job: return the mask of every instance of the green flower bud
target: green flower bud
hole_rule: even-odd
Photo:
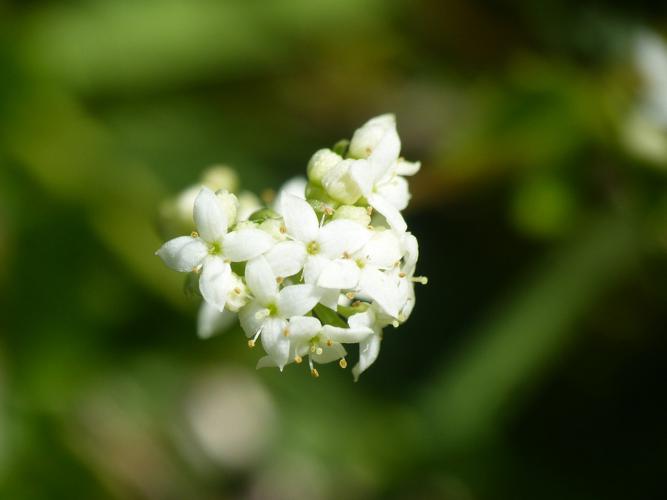
[[[310,182],[317,186],[321,185],[322,180],[329,170],[330,170],[338,163],[343,160],[339,155],[328,149],[321,149],[312,156],[307,167],[307,175]]]
[[[330,170],[325,176],[322,183],[328,195],[335,200],[343,204],[352,205],[363,195],[358,185],[350,175],[350,167],[355,164],[355,160],[343,160]]]
[[[358,223],[364,226],[369,226],[371,219],[370,214],[366,208],[362,207],[348,205],[344,205],[337,208],[333,216],[333,220],[344,219],[353,221]]]

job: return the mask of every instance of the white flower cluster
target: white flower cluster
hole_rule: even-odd
[[[292,180],[278,194],[270,207],[260,208],[247,217],[240,213],[238,197],[228,191],[202,187],[194,201],[193,215],[196,232],[167,241],[156,253],[175,271],[194,273],[204,302],[200,314],[200,332],[210,333],[213,325],[236,312],[252,348],[259,339],[267,355],[258,361],[258,367],[276,366],[281,370],[289,363],[302,363],[306,357],[312,376],[320,376],[314,364],[337,361],[344,369],[347,365],[345,344],[359,343],[359,361],[353,369],[355,379],[374,362],[378,355],[384,326],[397,326],[409,317],[415,304],[414,283],[426,283],[426,278],[414,276],[418,255],[418,244],[401,215],[410,198],[406,177],[417,172],[421,164],[408,162],[400,157],[400,142],[393,115],[382,115],[371,120],[355,132],[351,140],[338,143],[333,150],[323,149],[315,153],[308,164],[308,180]]]

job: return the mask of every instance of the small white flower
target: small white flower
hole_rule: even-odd
[[[256,229],[243,229],[228,233],[228,217],[216,195],[209,188],[203,188],[194,203],[194,218],[198,233],[173,239],[164,244],[156,253],[171,269],[181,272],[201,271],[199,287],[204,299],[220,311],[224,309],[229,291],[234,287],[234,282],[230,262],[241,262],[255,257],[267,251],[273,244],[273,239],[263,231]]]
[[[383,321],[381,316],[371,304],[367,311],[353,315],[348,320],[349,328],[367,328],[371,329],[373,333],[359,342],[359,362],[351,369],[356,382],[360,375],[375,362],[379,354],[383,331],[383,327],[390,323],[390,321]]]
[[[239,311],[239,317],[243,328],[252,346],[260,335],[263,348],[281,370],[288,363],[290,350],[289,325],[291,321],[310,312],[318,302],[319,298],[316,289],[313,285],[305,284],[286,286],[279,291],[276,277],[265,258],[261,256],[247,262],[245,274],[246,282],[254,297],[250,303]]]
[[[288,234],[293,240],[280,243],[266,257],[278,276],[291,276],[303,268],[303,278],[306,283],[329,289],[344,289],[356,286],[358,275],[358,268],[351,258],[352,254],[364,245],[371,236],[370,231],[357,223],[347,220],[334,220],[321,226],[313,209],[305,200],[292,196],[285,196],[282,203],[284,221]],[[334,309],[339,295],[336,291],[333,305]]]
[[[341,367],[345,368],[347,364],[345,358],[347,353],[342,344],[349,343],[359,343],[374,333],[372,329],[366,326],[360,326],[352,328],[337,327],[330,325],[322,325],[318,319],[313,317],[297,317],[291,319],[288,326],[288,336],[290,344],[289,363],[295,362],[300,364],[307,356],[311,372],[314,376],[318,376],[318,371],[314,368],[313,363],[325,364],[339,359]],[[268,356],[259,360],[258,368],[276,366],[271,357]]]
[[[401,307],[401,296],[396,283],[385,271],[396,267],[402,257],[402,248],[398,236],[391,230],[376,230],[367,244],[359,251],[352,256],[359,269],[358,293],[361,298],[376,302],[388,315],[397,318]]]

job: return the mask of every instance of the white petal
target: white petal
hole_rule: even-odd
[[[302,285],[293,285],[285,287],[279,292],[277,304],[279,313],[282,317],[301,316],[311,311],[319,301],[319,295],[314,285],[304,284]]]
[[[220,240],[227,231],[228,224],[227,217],[216,195],[209,189],[204,186],[195,200],[194,209],[194,219],[199,235],[206,241],[211,242]]]
[[[277,244],[267,252],[264,256],[271,267],[276,277],[286,277],[291,276],[297,273],[303,268],[306,258],[306,254],[305,245],[299,241],[285,241]]]
[[[287,326],[287,322],[279,318],[267,318],[263,324],[261,335],[262,346],[268,355],[281,370],[289,359],[290,343],[289,339],[284,335],[284,331]]]
[[[330,263],[331,260],[322,255],[307,255],[303,275],[305,284],[316,284],[323,269]]]
[[[188,236],[183,236],[167,241],[156,253],[164,262],[168,266],[176,271],[185,272],[189,272],[199,265],[208,254],[208,249],[206,244],[199,239]]]
[[[330,339],[336,342],[343,343],[357,343],[363,340],[373,334],[373,330],[368,326],[344,328],[337,327],[330,325],[324,325],[322,328],[322,336],[327,339]]]
[[[321,364],[325,364],[339,359],[344,357],[348,354],[345,349],[340,343],[335,343],[330,346],[326,345],[322,347],[322,354],[313,353],[309,353],[310,358],[315,362]]]
[[[281,186],[273,204],[273,210],[282,215],[284,210],[283,207],[283,201],[286,196],[294,196],[301,199],[305,199],[305,193],[308,182],[306,178],[300,176],[290,179]]]
[[[404,176],[411,176],[416,174],[420,170],[421,164],[419,161],[415,162],[410,162],[403,159],[399,158],[395,166],[394,172],[399,175]]]
[[[399,210],[403,210],[407,207],[411,197],[407,180],[404,178],[399,176],[395,176],[387,182],[383,183],[377,187],[377,193]]]
[[[346,220],[335,220],[323,226],[320,230],[318,238],[321,253],[330,259],[342,257],[345,252],[351,255],[364,245],[370,238],[372,234],[368,229],[352,221]]]
[[[258,360],[256,367],[256,369],[267,368],[273,368],[277,367],[277,365],[273,359],[269,356],[264,356]]]
[[[364,196],[368,196],[372,192],[375,181],[375,171],[368,162],[356,162],[350,166],[349,176]]]
[[[356,255],[363,259],[367,264],[381,268],[386,269],[393,267],[402,257],[402,248],[400,240],[392,230],[379,231],[374,231],[372,238],[368,242]]]
[[[295,316],[290,318],[288,327],[290,340],[295,341],[306,341],[317,335],[322,330],[322,326],[320,322],[317,318],[304,316]]]
[[[268,263],[264,257],[260,256],[248,262],[245,271],[245,277],[247,285],[250,290],[259,302],[265,306],[276,300],[278,289],[276,278]]]
[[[356,381],[363,372],[374,363],[378,356],[380,348],[381,339],[381,335],[373,335],[359,343],[360,350],[359,361],[352,370],[355,380]]]
[[[234,262],[240,262],[248,260],[258,256],[270,249],[275,243],[272,237],[267,233],[258,229],[249,228],[236,231],[226,234],[223,238],[222,249],[224,256]]]
[[[314,210],[306,200],[287,194],[282,199],[282,204],[283,216],[288,233],[296,239],[305,243],[309,243],[317,238],[319,225],[317,217]]]
[[[349,259],[337,259],[330,262],[323,270],[316,284],[322,288],[337,289],[350,289],[355,288],[359,281],[360,271],[356,263]]]
[[[375,315],[373,309],[369,309],[362,313],[358,313],[353,315],[348,318],[348,324],[350,328],[355,329],[361,329],[370,328],[372,329],[375,325]]]
[[[415,236],[410,233],[406,233],[403,241],[404,253],[405,251],[404,260],[404,266],[403,271],[409,276],[414,275],[415,270],[417,261],[419,256],[418,242]]]
[[[406,232],[407,225],[400,212],[387,200],[376,194],[370,194],[367,199],[370,205],[384,216],[391,228],[400,233]]]
[[[235,314],[226,309],[222,313],[205,301],[201,305],[198,313],[197,332],[199,337],[205,339],[222,332],[232,325],[236,317]]]
[[[199,283],[199,287],[202,295],[206,301],[221,312],[223,311],[226,303],[228,293],[233,285],[231,266],[218,257],[210,256],[204,261]]]
[[[398,288],[398,283],[390,278],[387,274],[374,268],[368,267],[362,271],[359,286],[361,293],[370,297],[389,315],[393,317],[397,317],[399,313],[400,303],[400,292]]]
[[[265,310],[265,306],[257,301],[253,301],[239,310],[239,318],[242,329],[248,338],[251,338],[255,336],[262,326],[264,321],[264,316],[257,317],[259,312]]]
[[[320,296],[319,303],[335,311],[337,308],[340,295],[340,290],[336,289],[329,289],[317,287],[317,292]]]

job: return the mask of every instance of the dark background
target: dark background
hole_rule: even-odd
[[[285,1],[139,0],[15,1],[0,1],[0,497],[11,499],[423,498],[468,499],[664,499],[667,446],[664,361],[667,350],[667,121],[655,116],[667,116],[667,9],[651,2],[289,0]],[[311,153],[349,135],[369,117],[394,111],[407,159],[422,161],[423,169],[411,182],[413,199],[406,218],[422,249],[418,272],[429,277],[429,285],[417,288],[417,305],[411,320],[398,330],[387,329],[379,360],[355,385],[349,371],[326,365],[316,381],[300,366],[254,372],[259,353],[248,348],[238,327],[205,342],[196,337],[196,302],[184,296],[182,277],[168,270],[153,254],[167,235],[159,233],[159,204],[195,182],[212,163],[235,167],[244,188],[260,192],[303,172]],[[661,40],[665,61],[641,72],[636,63],[646,36]],[[661,111],[649,98],[656,93],[666,101]]]

